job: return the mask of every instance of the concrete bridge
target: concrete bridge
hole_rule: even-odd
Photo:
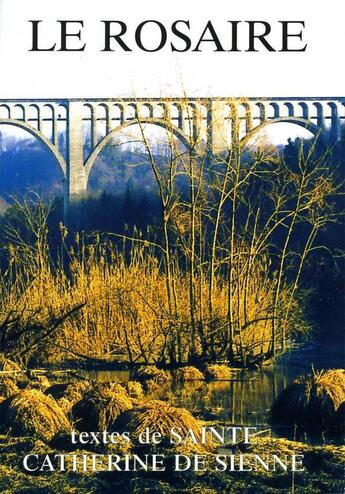
[[[278,122],[287,122],[296,124],[309,130],[315,135],[325,128],[329,128],[331,137],[335,141],[339,138],[340,124],[345,121],[345,97],[274,97],[252,98],[180,98],[68,99],[24,99],[0,100],[0,125],[10,125],[22,128],[48,147],[58,161],[65,178],[65,200],[66,208],[71,199],[82,196],[86,191],[91,169],[101,151],[115,134],[134,124],[141,123],[150,123],[166,129],[170,132],[188,148],[192,148],[198,153],[208,152],[210,156],[219,154],[227,149],[234,140],[246,142],[266,125]]]

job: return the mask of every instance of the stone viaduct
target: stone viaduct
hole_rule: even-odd
[[[278,122],[288,122],[297,124],[309,130],[315,135],[325,128],[329,128],[330,136],[334,142],[339,138],[340,126],[345,120],[345,97],[273,97],[257,98],[176,98],[46,99],[22,99],[0,100],[0,125],[11,125],[24,129],[46,146],[54,155],[60,166],[64,176],[66,209],[71,200],[81,196],[86,192],[90,171],[100,152],[115,134],[136,123],[153,124],[165,128],[170,132],[188,148],[192,148],[198,153],[207,152],[209,156],[216,155],[226,150],[234,139],[245,141],[251,138],[266,125]]]

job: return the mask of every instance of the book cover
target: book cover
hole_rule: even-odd
[[[345,373],[344,368],[344,213],[345,105],[343,52],[345,8],[340,0],[325,3],[254,1],[147,2],[0,0],[0,491],[7,494],[115,493],[152,494],[299,494],[344,492]]]

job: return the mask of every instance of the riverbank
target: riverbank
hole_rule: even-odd
[[[340,494],[344,488],[345,448],[337,443],[338,437],[326,445],[320,436],[318,445],[271,436],[271,431],[252,426],[248,429],[252,435],[246,439],[241,432],[235,438],[231,435],[245,423],[244,416],[237,422],[227,417],[225,421],[218,420],[222,414],[213,401],[211,391],[227,397],[229,384],[245,384],[234,375],[232,383],[228,380],[209,382],[195,380],[174,389],[171,382],[159,382],[166,375],[160,373],[144,382],[104,380],[92,381],[71,376],[67,380],[50,382],[45,375],[25,380],[6,378],[2,384],[3,399],[0,404],[1,429],[0,444],[0,491],[6,494],[97,494],[119,492],[123,494],[202,494],[292,494]],[[200,401],[187,409],[181,408],[197,399],[195,393],[204,396],[208,408],[200,408]],[[231,428],[230,433],[221,441],[217,437],[224,428]],[[240,410],[244,402],[239,402],[233,399],[234,411]],[[229,402],[223,402],[223,412],[229,413]],[[110,431],[107,440],[103,439],[102,431]],[[197,376],[190,368],[183,374]],[[248,380],[245,385],[253,386],[257,382]],[[152,432],[160,433],[153,440]],[[189,440],[176,441],[180,436]],[[151,432],[150,439],[144,439]]]
[[[234,494],[287,494],[293,492],[300,494],[340,494],[345,487],[343,475],[345,464],[345,448],[338,446],[312,446],[282,439],[257,438],[247,447],[236,446],[236,453],[264,455],[273,454],[281,457],[299,452],[304,456],[304,472],[285,472],[280,469],[275,472],[256,471],[246,472],[194,472],[190,470],[183,472],[177,472],[168,467],[165,472],[100,472],[96,473],[68,472],[49,472],[30,474],[24,470],[22,463],[23,457],[31,452],[42,458],[46,455],[60,454],[61,450],[54,449],[46,443],[31,437],[11,438],[0,436],[0,490],[5,494],[44,494],[73,494],[85,492],[89,494],[109,494],[115,490],[124,494],[174,494],[188,493],[217,494],[221,493]],[[81,450],[77,452],[79,456],[93,453]]]

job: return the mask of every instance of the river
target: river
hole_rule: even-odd
[[[184,407],[192,411],[195,415],[211,421],[228,423],[241,426],[254,426],[261,430],[270,428],[269,419],[269,412],[271,405],[281,391],[299,375],[315,370],[337,368],[344,368],[344,350],[341,345],[317,344],[293,348],[278,359],[276,364],[272,367],[255,370],[235,370],[231,381],[221,381],[209,382],[197,381],[189,382],[179,385],[170,384],[162,385],[152,394],[152,398],[167,400],[174,405]],[[117,371],[92,370],[88,372],[89,378],[99,380],[114,380],[127,381],[130,377],[130,372],[125,370]],[[274,435],[285,435],[291,438],[295,431],[289,430],[272,431]],[[315,439],[306,436],[303,431],[299,431],[297,439],[311,441]]]

